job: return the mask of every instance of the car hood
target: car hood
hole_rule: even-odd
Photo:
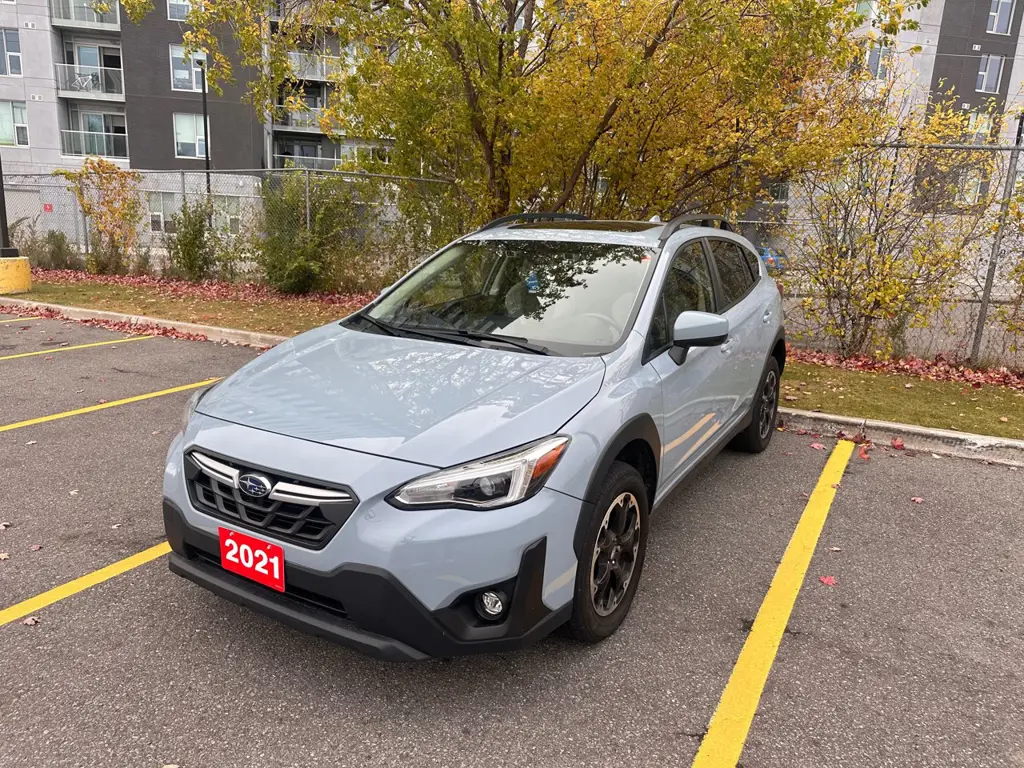
[[[353,331],[334,324],[301,335],[270,350],[213,389],[199,404],[198,411],[214,418],[329,445],[440,467],[455,465],[535,440],[555,432],[597,394],[605,371],[601,358],[573,358],[546,356]]]

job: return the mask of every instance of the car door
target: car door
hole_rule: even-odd
[[[743,249],[738,243],[724,238],[711,237],[706,240],[715,274],[716,298],[720,312],[729,320],[729,339],[718,349],[724,360],[720,375],[722,391],[728,400],[726,421],[730,422],[746,412],[756,389],[763,361],[759,339],[762,322],[759,312],[763,307],[755,289],[756,283]]]
[[[672,347],[672,333],[676,318],[685,310],[716,312],[712,272],[702,241],[695,240],[681,246],[674,254],[661,287],[645,346],[644,362],[655,370],[661,381],[663,398],[662,443],[662,488],[671,487],[680,476],[703,455],[716,432],[723,426],[725,405],[721,389],[720,370],[726,357],[715,347],[691,347],[683,364],[677,364],[669,354]]]

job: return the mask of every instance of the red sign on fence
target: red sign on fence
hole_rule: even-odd
[[[53,204],[51,203],[44,203],[43,206],[43,211],[48,213],[52,213],[53,211]]]

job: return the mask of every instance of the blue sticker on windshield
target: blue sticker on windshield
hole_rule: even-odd
[[[535,293],[539,290],[540,286],[539,280],[535,272],[531,272],[528,277],[526,281],[526,285],[528,290],[531,294]]]

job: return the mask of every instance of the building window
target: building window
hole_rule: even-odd
[[[970,143],[977,144],[985,144],[990,138],[992,133],[993,123],[992,114],[975,112],[970,114],[968,128],[968,139]]]
[[[213,195],[213,222],[215,227],[221,231],[236,235],[240,233],[240,198],[236,196],[220,195]]]
[[[0,75],[7,76],[22,76],[22,68],[19,33],[17,29],[10,29],[4,28],[0,37]]]
[[[872,21],[877,17],[878,11],[878,0],[860,0],[857,4],[856,9],[856,13],[867,21]]]
[[[149,192],[148,201],[151,217],[151,231],[172,234],[176,231],[173,216],[179,212],[179,207],[177,203],[177,194],[170,192]]]
[[[173,116],[175,140],[175,151],[176,157],[185,158],[204,158],[206,154],[206,133],[201,115],[175,113]]]
[[[1001,79],[1004,57],[997,55],[982,55],[977,79],[976,89],[978,92],[991,93],[998,93]]]
[[[168,0],[168,20],[185,21],[191,6],[189,0]]]
[[[991,0],[987,29],[988,33],[1003,34],[1009,34],[1012,21],[1014,0]]]
[[[28,147],[29,141],[26,108],[25,102],[19,101],[0,101],[0,145],[9,146],[19,146]]]
[[[888,74],[888,68],[891,57],[891,48],[872,44],[867,51],[867,69],[872,79],[885,79]]]
[[[206,61],[206,54],[202,52],[195,52],[190,55],[186,55],[184,47],[180,45],[170,45],[171,81],[172,90],[198,92],[202,90],[203,78],[202,69]]]

